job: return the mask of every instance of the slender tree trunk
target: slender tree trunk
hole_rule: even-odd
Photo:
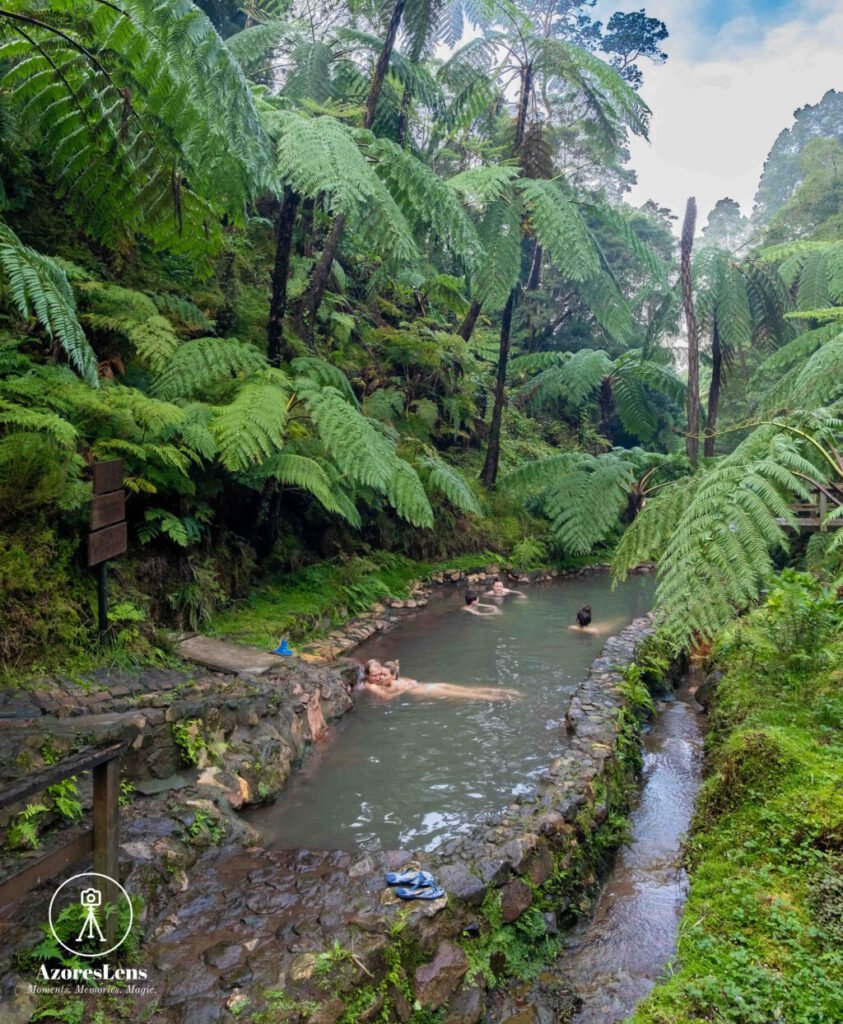
[[[305,258],[311,258],[313,254],[314,208],[315,204],[313,197],[306,197],[301,204],[301,255]]]
[[[691,269],[691,255],[693,244],[697,211],[695,198],[691,197],[687,203],[681,239],[680,256],[680,272],[688,339],[688,364],[687,409],[688,431],[686,438],[686,453],[693,467],[698,465],[700,422],[699,367],[698,329],[694,308]]]
[[[320,306],[331,274],[331,270],[338,251],[346,223],[346,217],[341,214],[335,219],[324,249],[301,300],[297,314],[297,325],[308,339],[313,335],[315,316]],[[385,39],[375,68],[367,99],[363,127],[370,130],[374,120],[377,104],[388,69],[406,0],[396,0]]]
[[[543,254],[542,248],[538,241],[534,240],[533,252],[530,269],[526,286],[526,291],[532,291],[537,289],[541,282],[541,274]]]
[[[516,153],[520,152],[524,139],[532,79],[532,66],[528,64],[521,69],[521,89],[519,97],[518,111],[516,124],[515,147]]]
[[[715,434],[722,381],[722,368],[723,356],[719,328],[715,316],[712,333],[712,378],[709,392],[704,447],[704,457],[709,458],[714,455],[715,445]]]
[[[409,116],[410,92],[409,88],[405,86],[402,96],[397,133],[397,141],[399,146],[404,147],[406,143],[407,135],[409,127]]]
[[[470,339],[482,308],[482,304],[475,300],[471,305],[464,319],[457,332],[466,342]]]
[[[500,453],[500,442],[503,410],[506,400],[506,379],[509,356],[512,316],[518,289],[517,287],[511,291],[503,311],[502,318],[495,398],[486,457],[480,480],[487,489],[495,488],[498,473]]]
[[[270,363],[276,367],[281,361],[281,344],[283,325],[287,303],[287,286],[296,214],[301,195],[286,185],[278,216],[276,231],[276,248],[267,336],[267,353]]]

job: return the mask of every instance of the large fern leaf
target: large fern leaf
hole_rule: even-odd
[[[11,229],[0,221],[0,266],[8,279],[12,298],[21,315],[26,318],[34,314],[49,336],[60,343],[71,364],[88,384],[96,388],[98,382],[95,356],[77,317],[75,300],[64,270],[54,261],[23,244]]]

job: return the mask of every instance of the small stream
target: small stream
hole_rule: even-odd
[[[680,842],[689,825],[700,782],[702,758],[702,711],[693,696],[699,680],[692,671],[672,699],[660,703],[659,712],[644,739],[643,785],[631,818],[631,843],[621,848],[598,899],[594,915],[571,934],[570,945],[558,963],[560,970],[572,979],[584,1004],[571,1024],[615,1024],[627,1017],[658,981],[675,950],[679,922],[687,891],[687,880],[680,858]]]

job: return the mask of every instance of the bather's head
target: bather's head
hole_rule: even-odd
[[[384,662],[382,668],[388,672],[393,680],[397,680],[400,675],[400,663],[397,659]]]
[[[474,604],[479,601],[479,597],[477,593],[470,590],[465,593],[465,602],[466,606],[470,606]]]
[[[496,577],[493,583],[492,588],[493,593],[497,596],[503,596],[505,592],[505,587],[504,583],[500,577]]]
[[[392,680],[392,676],[389,670],[377,659],[370,659],[365,663],[364,670],[364,681],[370,684],[385,686],[390,684]]]

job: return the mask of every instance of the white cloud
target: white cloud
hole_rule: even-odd
[[[641,92],[653,111],[650,143],[633,139],[631,163],[640,181],[629,198],[636,204],[652,198],[681,216],[688,196],[696,195],[702,222],[719,197],[732,196],[749,213],[765,157],[779,131],[792,123],[793,110],[807,103],[816,103],[829,88],[843,89],[843,66],[839,57],[843,46],[843,10],[825,0],[811,0],[800,5],[798,16],[771,28],[740,4],[734,17],[712,36],[702,40],[693,12],[695,5],[687,0],[655,0],[646,4],[647,14],[665,20],[672,35],[666,47],[671,57],[663,67],[645,66],[645,84]]]

